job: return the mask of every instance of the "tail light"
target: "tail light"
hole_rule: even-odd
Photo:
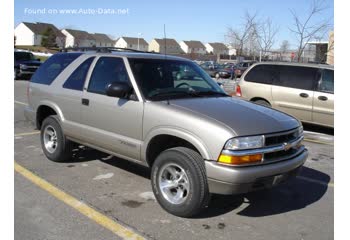
[[[238,97],[242,97],[242,94],[240,85],[237,85],[236,88],[236,96]]]

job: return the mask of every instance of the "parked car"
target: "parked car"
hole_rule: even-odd
[[[225,69],[223,65],[217,64],[209,65],[211,64],[204,64],[200,65],[210,76],[217,79],[222,78],[227,78],[231,77],[231,73],[229,70]]]
[[[235,65],[234,70],[235,77],[237,78],[241,77],[244,72],[251,66],[255,63],[257,62],[254,61],[243,61],[245,62],[241,62]]]
[[[32,53],[31,52],[23,51],[14,51],[14,79],[22,78],[27,77],[31,77],[41,64],[40,59],[36,59]]]
[[[236,95],[259,104],[265,105],[290,114],[304,122],[330,127],[334,127],[334,66],[326,65],[288,63],[260,63],[251,67],[242,77],[237,87],[237,91]]]
[[[25,109],[25,117],[32,121],[41,132],[40,137],[43,152],[49,160],[60,162],[68,160],[72,157],[72,150],[77,143],[147,166],[151,168],[151,183],[154,194],[159,204],[167,211],[177,216],[188,217],[198,214],[209,203],[210,193],[225,194],[238,194],[268,188],[279,184],[295,176],[306,160],[308,153],[302,144],[303,130],[300,121],[284,113],[227,95],[212,78],[196,64],[186,59],[173,56],[147,53],[121,51],[112,53],[72,52],[56,54],[46,60],[33,76],[28,87],[28,105]],[[195,79],[177,79],[174,73],[185,68],[196,73]]]

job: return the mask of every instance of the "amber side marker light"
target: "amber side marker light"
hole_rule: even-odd
[[[254,155],[238,156],[220,155],[218,162],[226,164],[234,164],[232,165],[247,164],[251,163],[260,162],[262,159],[262,154],[256,154]]]

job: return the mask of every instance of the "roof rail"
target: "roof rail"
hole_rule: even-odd
[[[128,48],[110,47],[67,47],[69,48],[64,48],[59,51],[62,52],[68,52],[73,51],[71,52],[77,51],[81,52],[88,51],[94,51],[104,53],[109,53],[113,51],[126,51],[144,53],[151,53],[158,54],[154,52],[142,51]]]

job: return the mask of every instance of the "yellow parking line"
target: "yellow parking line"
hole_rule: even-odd
[[[23,102],[17,101],[13,101],[17,104],[24,105],[24,106],[28,106],[28,104]]]
[[[322,181],[317,180],[310,178],[302,176],[297,176],[297,178],[302,180],[318,184],[330,187],[334,187],[334,183],[330,183],[329,181],[329,183]]]
[[[31,172],[25,168],[21,166],[15,162],[14,164],[15,168],[15,171],[23,176],[58,199],[81,213],[90,219],[94,221],[105,228],[111,231],[118,236],[124,239],[144,239],[144,238],[131,230],[119,224],[108,217],[93,209],[82,202],[73,197],[54,186],[43,179],[35,175]]]
[[[304,141],[316,143],[327,145],[334,146],[334,144],[320,141],[315,140],[306,138],[304,138]]]
[[[38,134],[41,132],[39,131],[35,131],[33,132],[21,133],[13,135],[16,137],[22,136],[33,135]]]

